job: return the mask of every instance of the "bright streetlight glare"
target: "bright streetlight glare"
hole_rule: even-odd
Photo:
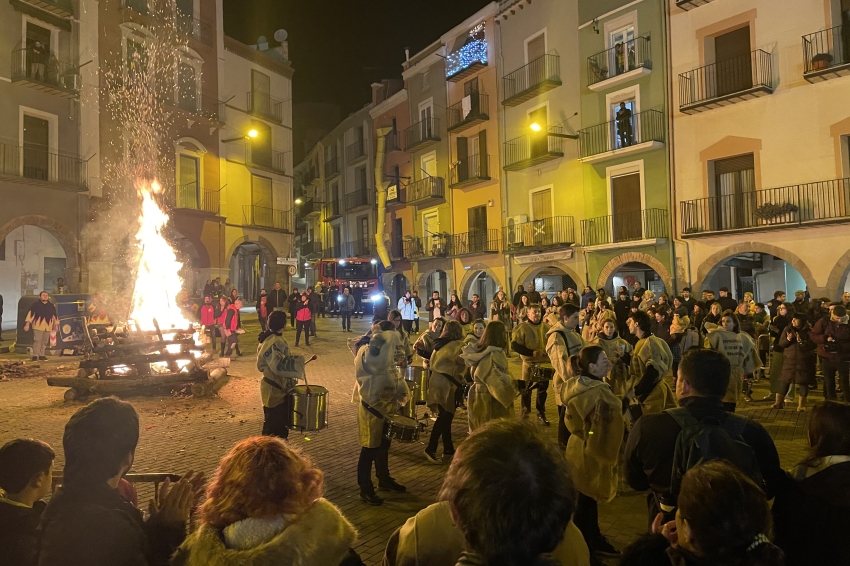
[[[294,202],[296,205],[300,205],[303,202],[301,198],[296,198]]]
[[[248,137],[253,138],[259,137],[258,136],[259,134],[257,130],[255,129],[250,129],[248,132]]]
[[[535,122],[530,125],[531,130],[535,132],[538,132],[542,130],[541,126],[539,124]]]

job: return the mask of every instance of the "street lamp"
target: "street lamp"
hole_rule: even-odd
[[[251,128],[245,135],[239,136],[232,138],[221,140],[221,143],[229,143],[242,140],[249,139],[254,139],[258,137],[259,133],[257,129]]]
[[[294,202],[295,205],[301,205],[303,202],[303,200],[299,197],[295,199]]]
[[[573,134],[566,134],[548,131],[546,133],[547,137],[552,137],[566,139],[578,139],[580,136]],[[537,133],[543,130],[542,126],[536,122],[532,122],[529,127],[532,131]]]

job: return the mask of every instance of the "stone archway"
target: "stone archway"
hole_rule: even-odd
[[[271,264],[275,264],[277,259],[278,253],[273,244],[267,239],[260,236],[253,238],[249,236],[242,236],[234,241],[229,248],[225,258],[228,262],[239,246],[245,243],[253,243],[258,245],[263,251],[267,255],[267,259]]]
[[[44,216],[36,215],[27,215],[14,218],[0,228],[0,243],[14,230],[25,225],[35,226],[45,230],[55,237],[62,247],[66,255],[66,272],[71,271],[75,271],[79,269],[80,260],[79,241],[66,227],[52,219]]]
[[[541,272],[546,269],[559,269],[574,280],[578,288],[577,291],[584,287],[584,278],[580,276],[570,267],[566,263],[554,261],[542,264],[538,264],[530,266],[515,280],[515,285],[521,284],[525,286],[537,276]],[[514,289],[507,289],[506,291],[510,297]]]
[[[492,278],[495,283],[497,288],[500,286],[504,287],[503,283],[499,281],[499,280],[492,268],[480,263],[478,263],[469,267],[465,272],[458,290],[459,296],[464,300],[468,296],[473,284],[482,271]]]
[[[843,292],[846,279],[850,272],[850,250],[848,250],[838,260],[830,273],[826,286],[826,296],[838,298]]]
[[[416,288],[419,292],[419,295],[425,303],[429,297],[430,299],[429,284],[429,280],[432,275],[437,272],[441,272],[445,274],[446,280],[445,288],[446,290],[446,295],[452,292],[451,278],[451,274],[449,270],[434,268],[419,274]],[[445,296],[444,299],[448,300],[449,296]],[[443,294],[441,291],[441,297]]]
[[[810,292],[819,292],[824,291],[814,286],[816,282],[809,267],[796,255],[782,248],[772,245],[759,242],[744,242],[727,247],[713,254],[704,260],[697,270],[697,276],[692,286],[695,289],[701,289],[704,283],[723,261],[736,255],[753,252],[767,254],[777,257],[790,264],[798,271],[808,285],[811,285]]]
[[[673,277],[665,266],[656,258],[648,254],[640,252],[626,252],[611,259],[602,269],[597,279],[596,288],[605,287],[608,280],[620,266],[629,263],[641,263],[646,265],[653,269],[661,278],[668,293],[674,292]]]

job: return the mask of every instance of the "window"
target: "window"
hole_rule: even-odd
[[[532,158],[548,153],[549,149],[548,122],[548,108],[544,105],[528,113],[529,123],[535,123],[541,126],[539,130],[530,134],[530,150]]]
[[[270,77],[256,70],[251,70],[251,111],[265,115],[273,115],[270,94]]]
[[[529,63],[544,56],[546,52],[546,36],[545,32],[541,32],[541,33],[526,41],[526,63]]]
[[[532,219],[535,220],[540,220],[552,217],[552,192],[550,188],[535,191],[531,193]]]
[[[486,158],[486,130],[483,130],[476,135],[468,138],[460,136],[456,139],[456,153],[457,157],[456,166],[456,173],[455,182],[461,182],[473,178],[477,178],[486,177],[488,173]]]
[[[368,245],[369,239],[369,224],[368,217],[364,216],[359,219],[360,227],[360,236],[359,234],[360,242],[360,250],[358,250],[358,255],[363,255],[369,253]]]
[[[51,71],[50,58],[52,57],[51,42],[51,31],[27,20],[25,31],[26,63],[24,70],[29,78],[44,82],[56,82],[57,77],[49,75],[55,75],[55,71]]]
[[[420,139],[423,140],[429,139],[433,137],[433,128],[432,124],[433,106],[432,100],[429,99],[428,101],[424,102],[419,105],[420,133]]]
[[[49,167],[50,163],[49,154],[49,123],[46,119],[24,114],[23,119],[23,176],[30,179],[49,180]]]
[[[355,181],[355,190],[359,192],[366,193],[367,189],[367,173],[365,167],[361,167],[356,170]]]
[[[178,106],[183,109],[192,112],[197,111],[197,86],[194,66],[184,62],[180,62],[177,69],[178,83]]]
[[[252,174],[252,198],[251,202],[254,207],[260,207],[268,209],[273,208],[273,202],[272,179]]]
[[[714,38],[714,53],[716,64],[714,71],[716,82],[714,96],[722,96],[752,88],[753,76],[749,25],[718,36]]]
[[[634,25],[628,25],[611,32],[608,39],[610,48],[613,48],[609,52],[609,69],[615,70],[612,76],[620,75],[635,68],[635,29]]]
[[[731,229],[748,227],[754,225],[755,187],[754,154],[746,154],[740,156],[714,161],[714,208],[715,220],[712,224],[715,229]]]
[[[482,252],[487,250],[487,209],[486,205],[480,205],[468,209],[468,240],[469,252],[473,253],[478,252]]]
[[[424,92],[430,89],[430,68],[422,73],[422,78],[421,91]]]
[[[420,171],[419,175],[420,179],[428,177],[437,177],[437,164],[436,153],[433,152],[421,157],[420,162]]]
[[[251,163],[263,167],[272,167],[272,139],[271,141],[272,132],[271,127],[264,123],[260,122],[256,122],[250,126],[258,131],[257,137],[250,140]]]
[[[197,209],[199,201],[199,158],[190,155],[180,154],[178,164],[179,174],[178,199],[178,208],[186,208]]]

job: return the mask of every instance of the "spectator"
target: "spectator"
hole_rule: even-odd
[[[296,326],[296,316],[298,311],[301,307],[302,302],[301,299],[301,294],[297,288],[293,288],[293,289],[287,300],[287,305],[288,311],[290,315],[290,323],[293,328],[297,327]]]
[[[646,312],[657,304],[655,300],[655,294],[650,290],[645,290],[642,296],[639,308],[640,311]]]
[[[841,297],[841,305],[845,307],[845,309],[850,309],[850,292],[844,292]]]
[[[595,304],[596,297],[596,293],[592,290],[590,286],[585,286],[584,290],[581,295],[580,300],[580,307],[582,310],[587,309],[589,305]]]
[[[783,391],[776,394],[776,404],[783,406],[785,397],[794,384],[799,387],[797,412],[804,412],[809,387],[816,384],[815,371],[816,367],[816,345],[811,338],[811,329],[805,314],[798,314],[793,315],[791,324],[785,328],[780,337],[779,343],[783,350],[783,364],[780,379]]]
[[[255,306],[261,329],[261,331],[265,331],[267,327],[267,321],[270,310],[268,306],[268,297],[265,289],[261,289],[257,302]]]
[[[308,294],[306,292],[301,294],[301,302],[297,311],[296,312],[296,333],[295,346],[298,347],[301,335],[303,330],[305,337],[305,342],[306,346],[310,346],[309,340],[312,317],[312,313],[310,309]]]
[[[24,326],[24,331],[27,332],[32,328],[33,334],[32,361],[47,360],[45,351],[50,341],[51,333],[58,329],[58,318],[55,306],[50,302],[48,293],[44,291],[39,294],[39,300],[32,305],[27,313]]]
[[[824,382],[824,396],[826,400],[837,400],[835,382],[837,372],[845,402],[850,403],[850,369],[847,364],[850,359],[850,326],[848,326],[848,316],[846,308],[840,304],[832,307],[829,320],[820,319],[815,324],[811,334],[811,339],[817,346],[817,354],[820,359]]]
[[[232,303],[239,299],[239,294],[237,289],[236,288],[232,288],[228,296],[231,302]]]
[[[719,291],[719,297],[716,301],[720,304],[721,312],[728,310],[734,312],[737,307],[738,303],[735,299],[731,296],[727,287],[721,287]]]
[[[689,566],[709,565],[716,566],[785,566],[784,553],[767,539],[771,526],[770,508],[764,494],[751,479],[727,462],[711,461],[696,466],[688,471],[683,478],[679,509],[673,521],[663,525],[661,516],[653,523],[652,534],[641,539],[625,551],[619,566],[639,566],[655,564]]]
[[[711,350],[693,348],[684,354],[680,364],[676,391],[679,408],[641,417],[630,431],[624,455],[624,463],[627,482],[635,490],[646,491],[650,523],[661,510],[661,501],[665,501],[666,512],[676,505],[673,481],[675,452],[686,423],[689,428],[716,423],[733,438],[752,449],[769,499],[783,486],[785,476],[780,467],[778,453],[771,437],[760,424],[748,418],[724,410],[722,400],[727,391],[731,372],[729,360],[719,353]],[[728,454],[730,461],[736,455]]]
[[[287,299],[288,296],[285,290],[282,289],[280,283],[275,282],[273,289],[268,296],[267,303],[271,311],[286,311],[288,306]]]
[[[64,566],[70,564],[85,564],[89,566],[110,566],[125,564],[155,566],[164,565],[184,539],[186,526],[195,497],[194,492],[202,485],[203,477],[190,472],[175,484],[167,480],[160,486],[155,502],[150,505],[150,517],[144,522],[142,513],[116,491],[120,481],[132,466],[139,437],[139,417],[131,404],[113,398],[99,399],[80,409],[71,417],[65,428],[63,439],[65,463],[62,485],[51,499],[42,516],[38,566]]]
[[[212,297],[214,293],[214,286],[212,282],[212,279],[208,279],[204,286],[203,291],[204,296],[208,295]]]
[[[632,298],[636,301],[641,301],[644,293],[645,293],[646,289],[642,287],[641,283],[637,280],[635,280],[632,285],[633,293]]]
[[[578,494],[574,520],[590,550],[594,554],[617,556],[618,552],[601,533],[598,520],[598,501],[609,502],[616,496],[618,484],[617,465],[624,433],[624,422],[622,416],[622,403],[603,380],[608,374],[610,363],[603,349],[598,346],[587,346],[576,356],[581,375],[567,381],[561,395],[566,409],[566,423],[570,433],[566,451],[567,463]]]
[[[64,279],[60,277],[56,281],[56,285],[54,286],[53,293],[55,295],[65,295],[70,294],[69,287],[65,285]]]
[[[458,310],[456,315],[455,320],[461,324],[462,328],[464,334],[467,334],[471,329],[471,325],[473,320],[471,311],[467,307],[463,307]]]
[[[454,319],[456,317],[457,313],[463,306],[458,297],[456,293],[452,293],[449,301],[445,308],[444,316],[450,319]]]
[[[807,457],[790,472],[793,482],[778,493],[773,508],[776,542],[786,553],[788,564],[800,566],[819,566],[829,564],[850,564],[850,540],[847,535],[850,530],[850,407],[828,401],[812,408],[808,424],[809,451]]]
[[[339,307],[343,331],[351,332],[351,318],[355,308],[355,302],[353,297],[350,293],[350,289],[346,286],[343,290],[343,294],[339,298]]]
[[[698,348],[702,346],[702,338],[693,326],[691,325],[689,317],[678,312],[674,312],[672,322],[670,328],[671,339],[677,342],[671,348],[671,352],[673,356],[672,367],[673,385],[675,390],[675,384],[678,377],[678,367],[680,363],[682,355],[687,351],[693,348]]]
[[[50,492],[52,485],[52,473],[55,454],[51,447],[43,442],[31,439],[17,439],[9,442],[0,448],[0,548],[3,554],[4,564],[15,566],[35,566],[37,562],[37,529],[40,518],[46,506],[42,499]]]
[[[802,289],[795,292],[795,299],[792,303],[793,313],[805,315],[808,315],[809,311],[811,307],[811,303],[806,299],[805,293]]]
[[[468,308],[470,311],[472,316],[472,320],[484,319],[487,318],[487,310],[485,305],[480,299],[478,294],[473,294]]]
[[[441,314],[435,314],[434,312],[436,307],[439,311],[439,304],[442,302],[438,291],[433,291],[432,296],[429,300],[427,304],[426,309],[429,314],[429,323],[433,321],[436,318],[440,318]]]
[[[209,337],[212,347],[212,352],[216,352],[216,340],[218,332],[217,327],[217,320],[216,311],[212,301],[212,296],[207,294],[204,298],[204,303],[199,310],[200,324],[202,325],[204,334]]]
[[[406,291],[404,295],[399,299],[397,307],[402,316],[402,324],[406,332],[409,334],[413,331],[413,324],[417,317],[417,311],[415,302],[412,297],[410,291]]]
[[[546,337],[549,327],[543,323],[539,305],[531,305],[527,310],[527,321],[519,324],[512,334],[511,346],[520,356],[522,360],[522,370],[521,379],[517,383],[517,387],[520,393],[522,412],[522,418],[529,418],[531,411],[531,401],[532,393],[536,388],[537,392],[535,407],[539,421],[549,427],[549,423],[545,413],[545,404],[548,394],[549,381],[554,375],[554,370],[546,353]]]
[[[707,335],[709,331],[715,329],[720,324],[722,316],[722,308],[718,302],[714,301],[715,302],[708,302],[707,312],[703,319],[700,331],[703,336]]]
[[[618,144],[618,149],[632,145],[634,136],[632,119],[633,115],[631,110],[627,107],[625,102],[621,102],[619,107],[616,112],[615,116],[615,120],[617,128]],[[617,47],[619,53],[618,62],[618,68],[624,68],[624,57],[623,52],[624,46],[619,43]]]
[[[651,334],[651,320],[646,313],[639,311],[630,314],[628,321],[630,333],[638,339],[631,356],[629,368],[629,381],[630,385],[629,398],[634,401],[629,410],[633,421],[645,414],[658,413],[675,405],[674,394],[667,380],[668,376],[672,379],[672,353],[666,342]]]
[[[230,276],[224,280],[224,285],[221,286],[221,294],[226,296],[232,300],[234,300],[231,297],[233,293],[233,283],[230,279]]]
[[[571,288],[566,291],[565,299],[564,297],[565,302],[573,304],[576,306],[580,307],[581,300],[579,296],[574,289]]]
[[[308,287],[306,291],[308,298],[308,303],[311,313],[311,317],[309,329],[310,334],[314,337],[316,337],[316,320],[322,309],[322,300],[318,293],[315,293],[312,287]]]
[[[429,442],[424,452],[426,459],[432,463],[441,463],[436,454],[439,441],[443,441],[443,460],[448,462],[454,455],[455,451],[451,433],[451,425],[456,408],[455,403],[457,390],[462,389],[461,376],[464,366],[464,361],[460,356],[463,345],[463,332],[460,324],[456,321],[449,321],[443,328],[440,337],[434,342],[434,349],[429,360],[430,375],[427,394],[427,406],[434,413],[438,415],[433,426]]]
[[[521,295],[519,304],[516,307],[516,321],[517,325],[521,324],[527,320],[527,313],[528,309],[531,304],[528,299],[528,295]]]
[[[182,544],[171,562],[172,566],[224,566],[295,563],[305,566],[361,566],[362,562],[352,548],[358,533],[338,508],[322,497],[324,474],[294,447],[276,437],[250,437],[235,445],[223,458],[208,489],[206,500],[200,510],[200,526]]]
[[[770,357],[769,369],[770,393],[777,395],[785,391],[781,381],[782,368],[784,360],[783,353],[784,349],[781,344],[780,340],[782,333],[787,326],[791,324],[791,308],[789,304],[782,303],[777,306],[775,311],[770,311],[779,313],[773,317],[769,326],[769,334],[773,344],[773,350]],[[784,396],[782,401],[773,404],[773,408],[780,409],[784,408]]]
[[[415,304],[416,308],[416,316],[414,320],[414,325],[413,332],[419,334],[419,322],[420,314],[422,307],[422,300],[418,295],[418,291],[415,289],[412,293],[412,299]]]
[[[239,348],[238,339],[239,334],[245,333],[241,326],[241,315],[240,310],[243,306],[241,300],[237,299],[234,303],[227,308],[224,317],[224,321],[223,328],[226,339],[227,347],[222,357],[230,357],[235,349],[236,356],[241,356],[241,352]]]
[[[682,289],[681,298],[682,303],[688,310],[689,317],[693,312],[694,307],[696,303],[695,299],[691,296],[691,290],[688,286]]]
[[[523,285],[518,285],[515,293],[512,298],[511,304],[516,308],[518,308],[522,296],[527,295]]]
[[[354,311],[353,315],[361,319],[362,319],[364,310],[363,307],[363,301],[364,289],[361,287],[355,287],[351,289],[351,294],[354,299]]]
[[[750,312],[749,304],[745,302],[739,303],[734,312],[739,323],[740,327],[740,331],[745,333],[755,340],[757,336],[756,331],[756,326],[754,317]]]
[[[264,418],[262,434],[286,438],[289,434],[288,422],[292,417],[293,400],[290,394],[297,385],[298,379],[305,379],[304,368],[305,361],[303,356],[292,356],[288,343],[281,334],[286,322],[286,314],[280,311],[273,311],[269,316],[268,329],[259,334],[258,339],[257,369],[264,374],[260,384],[260,390],[263,407]]]
[[[786,292],[778,290],[774,294],[774,298],[768,302],[768,306],[770,313],[771,317],[777,316],[778,312],[778,307],[784,303],[786,298]],[[792,314],[790,310],[788,314]]]
[[[49,54],[49,48],[45,44],[36,39],[28,48],[29,77],[41,81],[47,81],[45,70]]]

